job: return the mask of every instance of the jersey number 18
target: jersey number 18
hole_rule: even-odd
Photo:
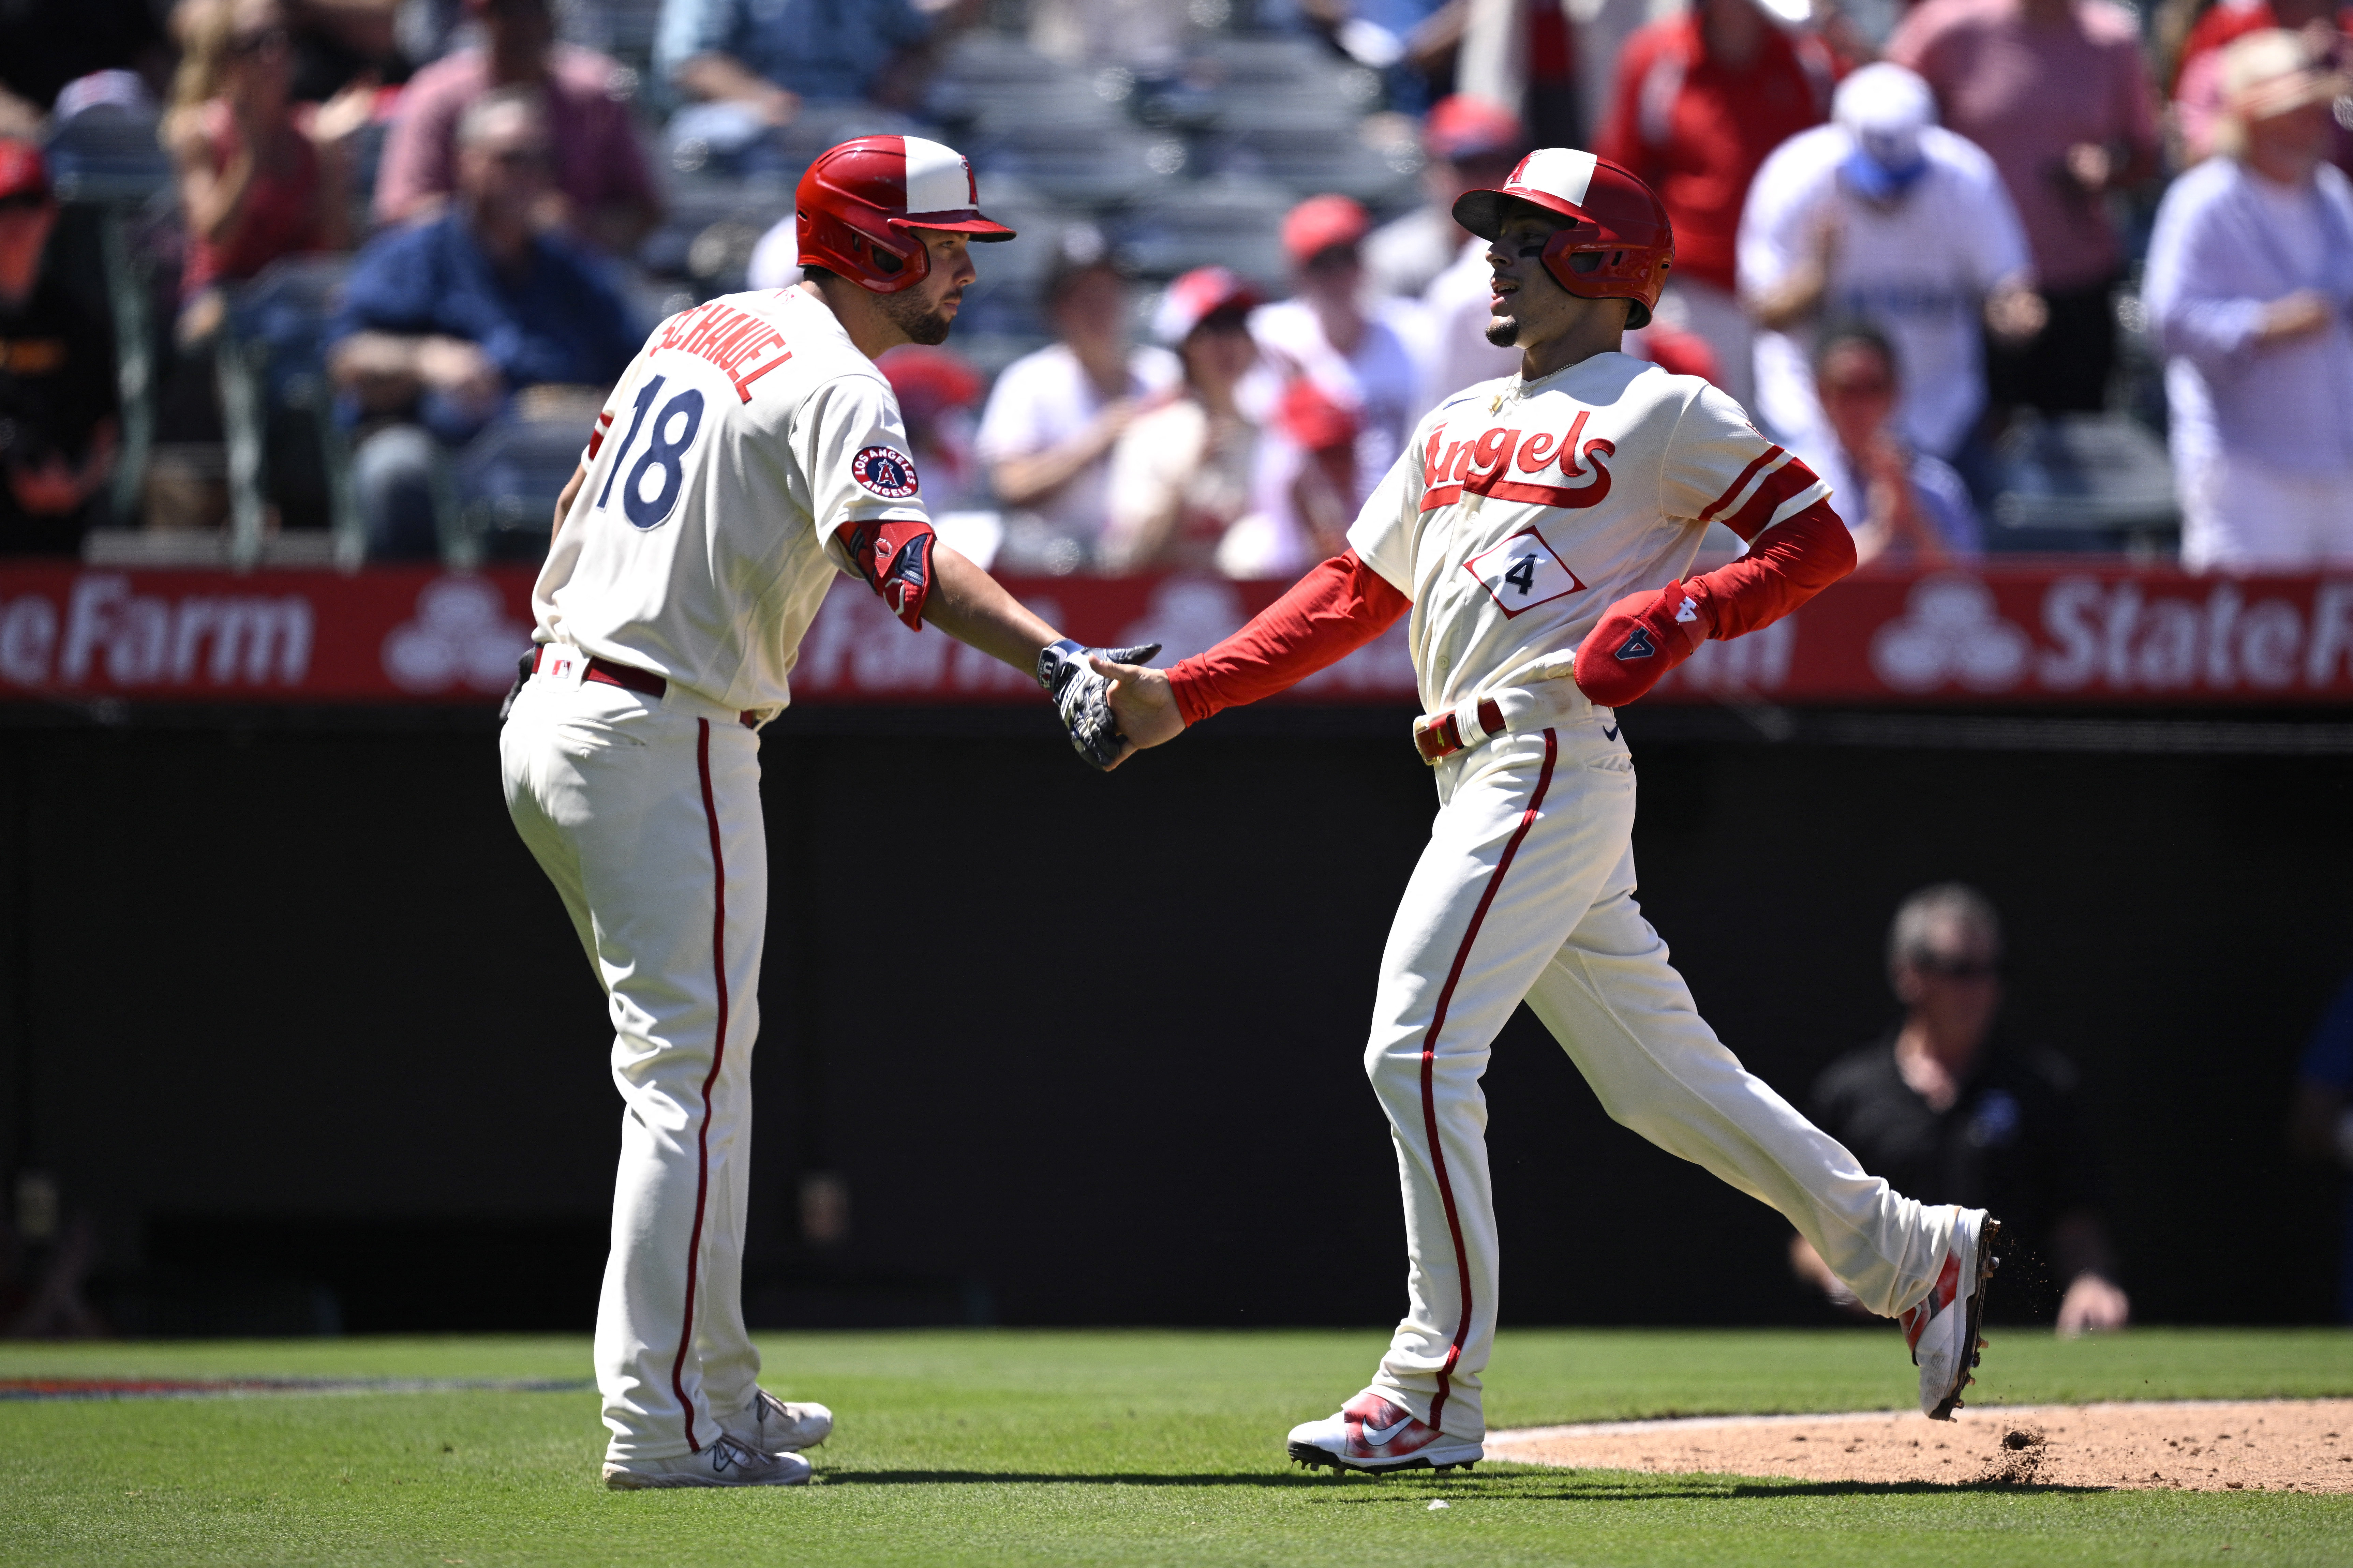
[[[698,435],[704,411],[703,393],[690,386],[672,396],[651,421],[646,446],[622,484],[624,511],[631,524],[647,531],[663,522],[675,509],[683,489],[683,458]],[[657,374],[644,385],[634,403],[631,422],[596,504],[597,510],[605,510],[612,490],[666,378]],[[659,487],[650,498],[644,491],[649,468],[660,470]]]

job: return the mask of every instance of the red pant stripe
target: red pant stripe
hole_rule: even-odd
[[[1472,1298],[1466,1250],[1441,1146],[1434,1100],[1434,1052],[1445,1022],[1451,997],[1485,916],[1517,851],[1537,816],[1553,774],[1557,751],[1556,732],[1549,728],[1544,733],[1546,750],[1539,775],[1530,800],[1477,904],[1436,1004],[1433,1020],[1424,1038],[1420,1084],[1426,1138],[1451,1237],[1461,1291],[1458,1324],[1445,1362],[1437,1374],[1439,1389],[1430,1409],[1429,1426],[1438,1429],[1451,1388],[1451,1373],[1458,1362],[1472,1312]]]
[[[702,802],[707,820],[714,877],[713,963],[717,1000],[717,1030],[712,1062],[702,1086],[702,1110],[698,1133],[699,1155],[696,1211],[691,1231],[683,1321],[671,1375],[673,1393],[681,1404],[690,1451],[700,1453],[691,1405],[682,1385],[683,1364],[692,1341],[701,1243],[708,1184],[708,1135],[712,1113],[712,1091],[723,1065],[729,1022],[729,998],[725,963],[725,871],[710,768],[710,723],[698,718],[698,765]]]

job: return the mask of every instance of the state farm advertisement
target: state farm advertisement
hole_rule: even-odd
[[[2220,579],[2104,563],[2063,563],[1917,574],[1875,571],[1842,582],[1795,616],[1743,639],[1709,645],[1664,681],[1651,700],[1762,700],[1790,704],[1965,705],[2340,703],[2353,701],[2353,577]],[[453,574],[431,569],[222,572],[0,566],[0,700],[469,705],[495,702],[529,641],[529,571]],[[793,683],[798,703],[994,704],[1038,700],[1027,678],[931,630],[910,634],[861,584],[837,584],[802,647]],[[1099,646],[1161,641],[1166,660],[1207,648],[1274,598],[1282,585],[1178,578],[1012,580],[1008,586],[1048,620]],[[1403,625],[1284,697],[1303,703],[1414,705],[1414,684]]]

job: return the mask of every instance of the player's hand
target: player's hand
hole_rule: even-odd
[[[1166,672],[1132,663],[1122,663],[1099,654],[1089,660],[1097,672],[1110,679],[1105,699],[1118,727],[1134,751],[1160,745],[1180,734],[1186,726]]]
[[[1157,655],[1161,645],[1155,643],[1129,648],[1088,650],[1069,640],[1048,646],[1039,655],[1036,671],[1040,684],[1054,700],[1074,750],[1092,765],[1109,772],[1134,748],[1122,732],[1106,700],[1110,681],[1093,667],[1092,656],[1101,655],[1113,664],[1132,665]]]
[[[1576,685],[1597,705],[1618,709],[1640,699],[1668,671],[1685,659],[1712,634],[1713,621],[1704,604],[1704,589],[1695,595],[1679,581],[1652,595],[1631,595],[1613,604],[1580,645],[1573,669]]]

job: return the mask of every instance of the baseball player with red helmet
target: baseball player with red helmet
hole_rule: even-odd
[[[763,1390],[739,1303],[750,1148],[750,1071],[767,891],[758,764],[759,730],[786,704],[797,647],[838,573],[860,575],[914,633],[926,624],[1037,676],[1057,703],[1075,748],[1100,767],[1119,754],[1100,677],[1060,635],[934,534],[898,406],[874,357],[897,344],[944,340],[976,271],[967,246],[1014,237],[979,211],[972,170],[954,149],[916,137],[872,136],[831,148],[810,165],[797,192],[802,284],[714,299],[658,326],[614,390],[558,506],[552,548],[533,591],[535,637],[501,737],[506,801],[523,839],[558,889],[610,1001],[613,1076],[626,1104],[610,1247],[594,1355],[610,1439],[603,1478],[613,1488],[797,1484],[811,1473],[799,1450],[824,1441],[832,1419],[823,1406],[783,1403]]]
[[[1482,1456],[1482,1379],[1497,1319],[1498,1250],[1480,1083],[1495,1035],[1524,999],[1561,1043],[1615,1119],[1784,1213],[1867,1307],[1905,1321],[1926,1413],[1948,1418],[1970,1373],[1997,1223],[1979,1211],[1926,1206],[1895,1193],[1745,1069],[1708,1027],[1635,900],[1633,763],[1615,714],[1705,641],[1768,625],[1853,568],[1854,550],[1823,483],[1707,384],[1620,353],[1621,332],[1648,321],[1672,258],[1669,220],[1656,195],[1629,173],[1584,151],[1553,148],[1530,153],[1501,188],[1469,192],[1452,209],[1464,228],[1491,241],[1491,341],[1522,350],[1521,374],[1467,388],[1432,409],[1348,532],[1351,544],[1227,641],[1164,672],[1109,663],[1112,710],[1135,746],[1157,745],[1226,707],[1282,690],[1406,617],[1424,706],[1414,741],[1434,770],[1441,806],[1383,952],[1366,1068],[1390,1121],[1403,1189],[1409,1257],[1409,1308],[1371,1384],[1334,1415],[1293,1430],[1288,1452],[1303,1464],[1367,1470],[1470,1465]],[[1704,575],[1684,577],[1706,524],[1719,520],[1750,542],[1746,557]]]

